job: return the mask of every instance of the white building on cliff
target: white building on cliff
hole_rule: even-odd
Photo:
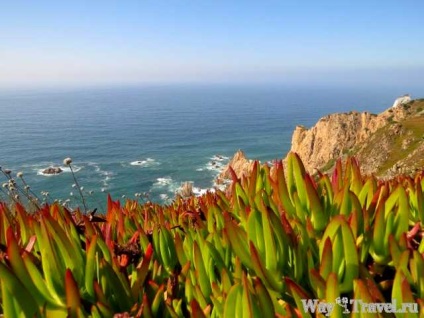
[[[411,98],[409,94],[407,94],[397,98],[394,103],[392,107],[397,107],[401,105],[405,104],[411,101]]]

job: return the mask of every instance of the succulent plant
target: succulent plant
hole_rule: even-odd
[[[313,177],[307,174],[297,154],[290,154],[285,169],[282,162],[276,162],[272,167],[255,164],[250,175],[239,179],[234,175],[229,194],[219,191],[189,198],[177,197],[171,204],[164,206],[150,202],[142,203],[129,199],[122,203],[108,197],[107,212],[103,215],[78,210],[72,211],[56,203],[46,203],[35,212],[30,212],[18,202],[0,202],[0,268],[1,310],[5,317],[25,316],[84,317],[109,317],[119,313],[137,317],[182,317],[190,315],[196,317],[313,317],[313,313],[304,311],[304,300],[313,299],[335,304],[340,299],[358,299],[371,303],[414,303],[419,305],[421,312],[410,315],[423,316],[424,287],[423,196],[424,174],[419,172],[413,177],[401,177],[385,181],[362,175],[355,159],[349,158],[344,165],[338,160],[331,176],[319,173]],[[333,315],[341,318],[343,306],[335,306]]]

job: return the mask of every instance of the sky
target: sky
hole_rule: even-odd
[[[393,83],[398,81],[424,84],[424,27],[422,23],[424,11],[424,1],[420,0],[294,1],[179,0],[97,1],[41,1],[0,0],[0,86],[58,84],[105,84],[189,82],[264,82]]]

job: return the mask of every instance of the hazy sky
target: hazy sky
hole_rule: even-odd
[[[167,1],[152,0],[124,1],[12,1],[0,0],[0,85],[33,84],[172,82],[288,82],[292,81],[367,82],[420,81],[424,86],[424,0],[306,1],[230,1],[185,0]]]

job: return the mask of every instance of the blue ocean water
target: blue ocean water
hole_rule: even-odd
[[[73,181],[69,171],[53,176],[43,176],[39,171],[50,166],[63,166],[62,160],[71,156],[78,181],[83,187],[90,205],[104,209],[106,193],[110,193],[115,199],[124,196],[133,198],[135,193],[147,192],[153,201],[163,201],[171,197],[183,181],[192,181],[197,189],[210,189],[220,166],[239,149],[244,150],[248,157],[266,161],[284,157],[290,147],[292,130],[299,124],[311,126],[321,117],[329,113],[353,110],[379,112],[390,106],[395,98],[405,92],[387,88],[349,88],[267,85],[166,85],[121,87],[0,90],[0,115],[1,131],[0,138],[0,165],[15,172],[21,171],[36,194],[47,190],[51,197],[64,200],[69,198],[74,204],[78,203],[77,191],[72,187]]]

